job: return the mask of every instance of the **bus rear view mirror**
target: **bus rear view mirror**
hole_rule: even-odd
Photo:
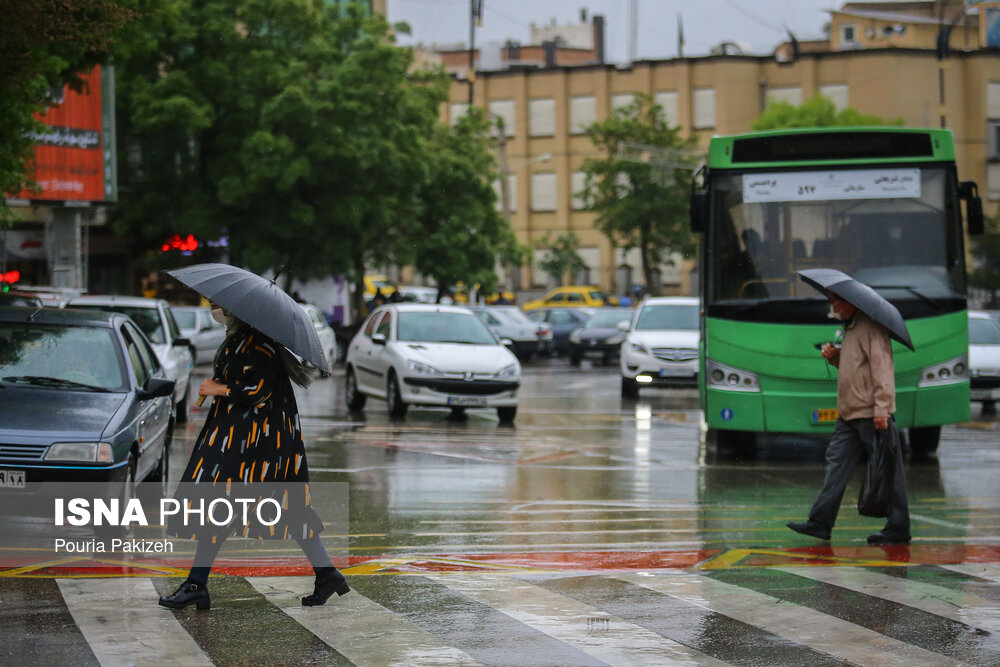
[[[690,221],[691,231],[695,233],[700,233],[704,231],[708,210],[708,192],[703,192],[693,191],[691,195],[690,206]]]
[[[959,197],[966,200],[966,220],[970,236],[978,235],[982,235],[985,231],[982,201],[978,194],[977,184],[972,181],[962,181],[959,185]]]

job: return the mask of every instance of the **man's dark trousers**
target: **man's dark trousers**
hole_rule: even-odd
[[[875,431],[873,418],[860,418],[847,421],[838,418],[833,436],[826,451],[827,469],[823,487],[810,512],[809,521],[831,530],[834,525],[845,489],[864,453],[874,451]],[[902,448],[898,448],[897,452],[891,512],[884,530],[901,535],[910,536],[910,522],[906,495]],[[889,429],[896,430],[895,419],[889,418]]]

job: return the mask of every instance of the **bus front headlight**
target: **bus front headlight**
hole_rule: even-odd
[[[922,369],[918,387],[927,387],[942,386],[959,383],[968,379],[968,355],[964,354],[945,362],[927,367]]]
[[[746,392],[760,392],[758,374],[716,362],[710,359],[706,359],[706,381],[709,387],[722,390]]]

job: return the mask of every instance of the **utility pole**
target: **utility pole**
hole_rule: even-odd
[[[630,7],[630,27],[629,50],[629,63],[635,62],[637,55],[638,14],[638,0],[631,0]]]
[[[501,214],[509,226],[512,218],[509,185],[509,167],[507,158],[505,125],[503,117],[497,116],[498,144],[498,159],[500,175]],[[507,267],[507,288],[513,290],[515,285],[520,286],[520,280],[514,280],[514,272],[520,269],[514,265]]]
[[[473,105],[475,77],[475,28],[482,25],[482,17],[484,0],[470,0],[469,46],[468,81],[468,103],[470,107]]]

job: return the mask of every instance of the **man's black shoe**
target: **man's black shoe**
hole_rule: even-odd
[[[867,540],[868,544],[900,544],[909,543],[912,537],[908,534],[903,534],[884,530],[882,531],[868,536]]]
[[[816,523],[807,521],[808,522],[787,522],[787,527],[798,533],[810,536],[822,540],[830,540],[831,536],[830,530]]]

